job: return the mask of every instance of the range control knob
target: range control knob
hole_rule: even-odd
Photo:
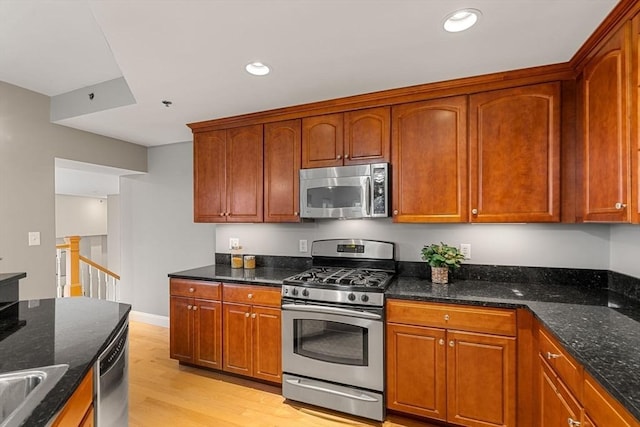
[[[304,289],[302,292],[302,295],[306,297],[310,296],[309,295],[309,293],[308,289]]]
[[[363,302],[367,302],[369,300],[369,296],[365,294],[361,295],[361,301]]]
[[[292,291],[292,295],[297,296],[298,294],[298,290],[297,288],[293,288]]]
[[[349,293],[347,297],[349,301],[354,301],[356,299],[356,295],[353,293]]]

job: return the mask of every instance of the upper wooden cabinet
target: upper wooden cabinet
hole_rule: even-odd
[[[301,165],[301,119],[264,124],[264,222],[299,222],[299,172]]]
[[[302,119],[302,168],[326,167],[381,162],[388,162],[390,157],[390,107],[385,107],[375,108],[306,118]]]
[[[263,222],[263,125],[255,125],[224,130],[196,133],[194,140],[194,218],[196,222]]]
[[[631,221],[630,194],[631,177],[629,173],[630,154],[629,91],[629,26],[624,26],[604,43],[587,63],[583,71],[582,80],[583,176],[583,221],[626,222]]]
[[[560,220],[560,83],[546,83],[487,92],[471,95],[469,99],[470,153],[470,217],[472,222],[556,222]]]
[[[393,106],[392,112],[392,175],[392,209],[394,222],[467,222],[467,96],[449,98]]]

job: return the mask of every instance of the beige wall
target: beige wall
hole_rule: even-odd
[[[107,235],[107,217],[108,205],[107,198],[87,197],[64,195],[55,195],[55,219],[56,237],[61,238],[74,235],[82,236]]]
[[[54,161],[56,157],[144,172],[147,168],[147,151],[145,147],[53,124],[49,120],[49,97],[5,83],[0,81],[0,258],[0,272],[26,272],[28,277],[20,282],[20,299],[55,297],[55,220]],[[29,231],[41,232],[41,246],[28,246],[28,235]]]

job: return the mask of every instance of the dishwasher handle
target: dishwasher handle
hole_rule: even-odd
[[[115,339],[111,344],[99,357],[99,375],[102,376],[106,375],[117,363],[120,359],[120,355],[125,351],[128,338],[128,322],[120,331]]]

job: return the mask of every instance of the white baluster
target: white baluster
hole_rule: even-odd
[[[60,299],[63,295],[62,280],[61,273],[61,258],[62,250],[60,249],[56,249],[56,296]]]
[[[89,274],[89,297],[93,298],[93,274],[91,266],[88,266]]]

